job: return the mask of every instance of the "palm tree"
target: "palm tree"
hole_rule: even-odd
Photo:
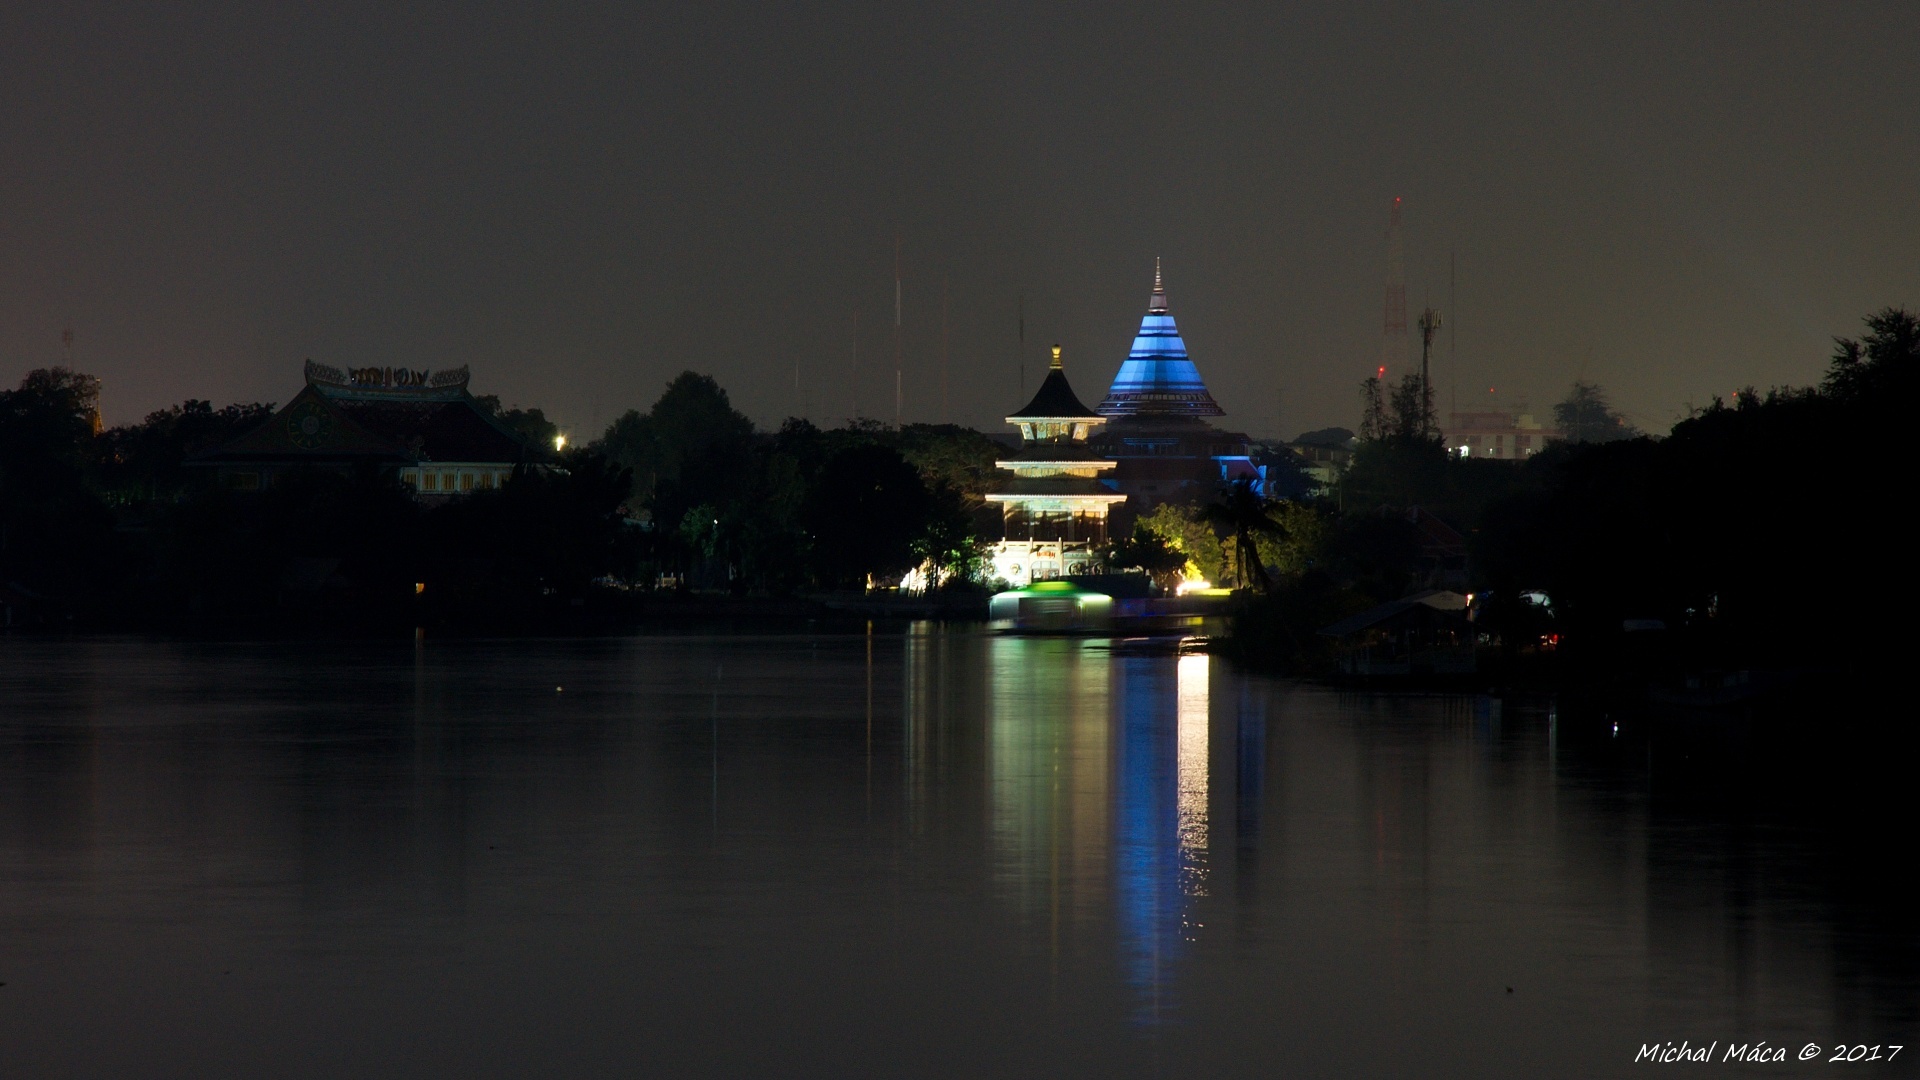
[[[1113,569],[1137,568],[1145,572],[1165,592],[1175,591],[1189,558],[1185,552],[1142,524],[1136,523],[1131,539],[1116,540],[1107,547],[1106,564]]]
[[[1269,515],[1274,503],[1259,492],[1252,480],[1235,480],[1228,484],[1217,501],[1200,509],[1199,518],[1202,522],[1226,528],[1233,536],[1237,579],[1243,587],[1251,580],[1264,593],[1271,593],[1272,583],[1259,557],[1257,539],[1260,535],[1282,538],[1286,535],[1285,527]]]

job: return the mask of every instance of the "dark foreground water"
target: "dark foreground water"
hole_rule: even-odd
[[[1611,1076],[1642,1072],[1920,1075],[1920,1045],[1881,1065],[1827,1063],[1835,1043],[1919,1044],[1907,821],[1892,848],[1835,844],[1832,824],[1716,798],[1663,797],[1641,751],[1563,722],[1550,707],[1463,697],[1357,695],[1243,676],[1208,657],[1114,656],[1099,642],[1002,638],[934,628],[869,636],[271,645],[0,638],[0,1075],[11,1077],[1064,1076]],[[1643,1044],[1688,1042],[1824,1048],[1814,1062],[1761,1066],[1633,1063]]]

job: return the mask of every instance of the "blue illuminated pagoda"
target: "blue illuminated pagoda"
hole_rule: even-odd
[[[1090,449],[1118,463],[1112,475],[1101,479],[1113,490],[1128,497],[1124,508],[1116,508],[1116,528],[1129,528],[1133,517],[1165,502],[1198,503],[1213,499],[1224,484],[1242,479],[1265,486],[1264,467],[1253,464],[1247,435],[1215,428],[1209,421],[1226,413],[1208,391],[1188,353],[1170,313],[1158,259],[1149,309],[1127,356],[1097,411],[1110,420],[1104,429],[1088,436]]]
[[[1212,417],[1224,415],[1224,410],[1214,401],[1187,352],[1169,308],[1158,259],[1149,307],[1126,361],[1122,365],[1097,411],[1108,417],[1155,415],[1160,416]]]

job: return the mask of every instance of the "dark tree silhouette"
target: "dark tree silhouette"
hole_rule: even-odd
[[[561,433],[557,424],[547,418],[541,408],[503,407],[498,395],[477,395],[474,400],[486,413],[537,447],[543,449],[555,447],[555,440]]]
[[[1227,486],[1217,501],[1202,508],[1199,516],[1202,521],[1228,530],[1233,537],[1237,578],[1242,585],[1252,582],[1264,593],[1272,592],[1272,583],[1259,557],[1256,537],[1263,535],[1279,538],[1286,536],[1286,529],[1270,515],[1273,504],[1261,494],[1250,480],[1236,480]]]
[[[1844,404],[1864,402],[1874,398],[1908,400],[1920,373],[1920,318],[1902,308],[1890,307],[1866,318],[1868,333],[1859,339],[1837,338],[1835,351],[1822,388],[1829,397]]]
[[[633,409],[617,418],[592,448],[618,465],[633,470],[636,499],[645,502],[659,485],[681,480],[689,470],[710,477],[712,468],[725,459],[736,465],[755,429],[750,419],[732,408],[727,392],[710,376],[687,371],[677,376],[645,415]],[[676,497],[683,506],[705,501],[701,475]],[[677,516],[661,523],[670,527],[677,523]]]
[[[1641,433],[1610,407],[1603,389],[1598,385],[1576,380],[1565,399],[1553,407],[1554,422],[1569,443],[1602,443],[1638,437]]]
[[[1170,591],[1176,587],[1188,563],[1188,555],[1163,537],[1136,523],[1131,537],[1117,540],[1109,545],[1104,556],[1107,567],[1114,569],[1139,568],[1164,589]]]
[[[867,576],[898,577],[917,564],[915,546],[926,531],[931,509],[929,493],[918,472],[891,448],[868,444],[843,449],[827,461],[812,489],[803,516],[812,540],[818,579],[829,587],[862,587]]]

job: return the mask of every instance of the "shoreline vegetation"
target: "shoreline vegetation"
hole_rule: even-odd
[[[556,469],[522,467],[502,487],[429,504],[379,471],[311,472],[257,493],[219,490],[192,459],[260,425],[274,406],[189,401],[125,427],[98,430],[96,380],[59,368],[31,372],[17,389],[0,392],[0,599],[13,628],[205,633],[565,632],[703,619],[979,618],[993,583],[981,581],[983,551],[999,520],[988,502],[1003,445],[967,427],[853,422],[831,430],[792,418],[774,432],[757,431],[710,376],[682,373],[649,409],[626,411],[596,441],[558,454]],[[1920,354],[1920,319],[1893,308],[1869,317],[1859,339],[1840,339],[1819,386],[1745,391],[1692,412],[1663,437],[1638,433],[1608,407],[1601,388],[1578,383],[1554,413],[1567,438],[1522,461],[1463,459],[1447,453],[1418,380],[1362,385],[1360,431],[1344,473],[1320,495],[1278,502],[1240,483],[1198,506],[1164,505],[1119,524],[1106,568],[1144,573],[1163,589],[1195,577],[1242,591],[1241,608],[1216,650],[1255,669],[1304,676],[1330,675],[1338,646],[1322,628],[1426,588],[1472,594],[1472,639],[1485,660],[1480,681],[1640,689],[1691,672],[1818,671],[1857,681],[1892,679],[1900,643],[1882,629],[1905,530],[1903,470],[1913,456],[1900,421],[1912,411]],[[541,412],[478,398],[495,419],[537,445],[559,433]],[[919,595],[867,591],[913,571],[932,586]]]

